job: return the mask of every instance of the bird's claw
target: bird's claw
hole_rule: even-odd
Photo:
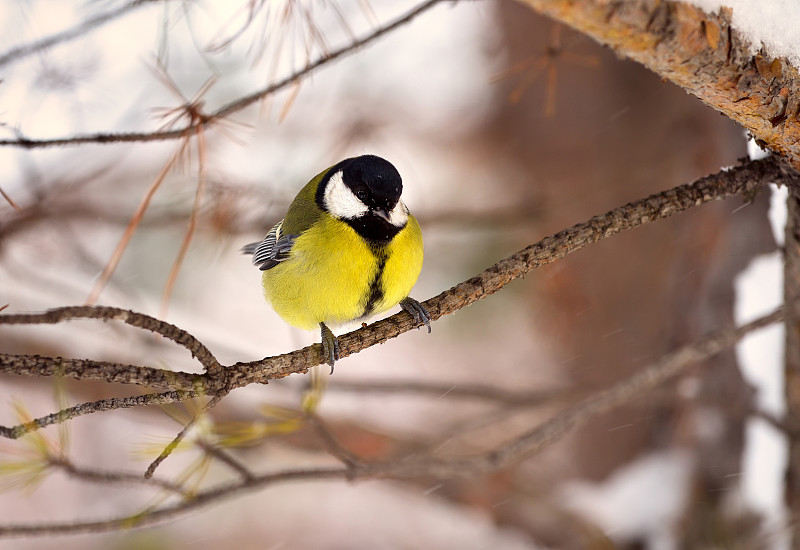
[[[426,308],[418,301],[410,297],[407,297],[400,302],[401,308],[410,314],[420,329],[422,324],[427,326],[428,333],[431,333],[431,323],[430,325],[431,318]]]
[[[339,340],[324,323],[320,323],[321,333],[321,338],[323,349],[323,356],[326,362],[331,368],[330,374],[333,374],[335,362],[339,359],[340,353]]]

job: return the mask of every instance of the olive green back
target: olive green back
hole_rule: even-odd
[[[321,217],[325,213],[318,206],[316,202],[316,194],[318,185],[330,168],[328,168],[320,173],[301,189],[291,204],[285,217],[281,232],[287,235],[298,235],[302,233],[306,230]]]

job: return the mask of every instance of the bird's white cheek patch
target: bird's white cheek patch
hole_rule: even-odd
[[[408,217],[408,209],[400,199],[390,213],[389,217],[389,221],[393,226],[398,227],[403,227],[407,223]]]
[[[365,204],[360,201],[344,183],[342,172],[338,171],[330,177],[324,192],[324,204],[328,212],[334,217],[344,219],[352,219],[366,214],[368,210]]]

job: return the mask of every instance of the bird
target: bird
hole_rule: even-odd
[[[339,342],[329,327],[362,320],[387,311],[398,305],[410,314],[419,329],[424,323],[431,332],[430,314],[422,304],[409,296],[421,272],[423,261],[423,241],[420,225],[401,199],[403,185],[401,176],[393,164],[379,156],[369,154],[345,159],[319,173],[301,189],[290,205],[284,219],[273,226],[262,241],[248,244],[241,248],[243,253],[252,255],[252,263],[261,269],[264,296],[281,318],[292,326],[310,331],[319,326],[325,362],[333,369],[340,354]]]

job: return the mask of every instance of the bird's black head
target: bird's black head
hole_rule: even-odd
[[[364,155],[343,160],[329,169],[317,190],[317,202],[323,210],[351,225],[357,232],[370,241],[382,243],[388,242],[406,223],[409,214],[400,200],[402,192],[402,180],[400,174],[392,164],[383,158],[373,155]]]
[[[344,183],[362,203],[371,209],[380,209],[388,213],[397,204],[402,192],[402,180],[400,174],[392,164],[383,158],[372,155],[366,155],[348,159],[340,163]]]

